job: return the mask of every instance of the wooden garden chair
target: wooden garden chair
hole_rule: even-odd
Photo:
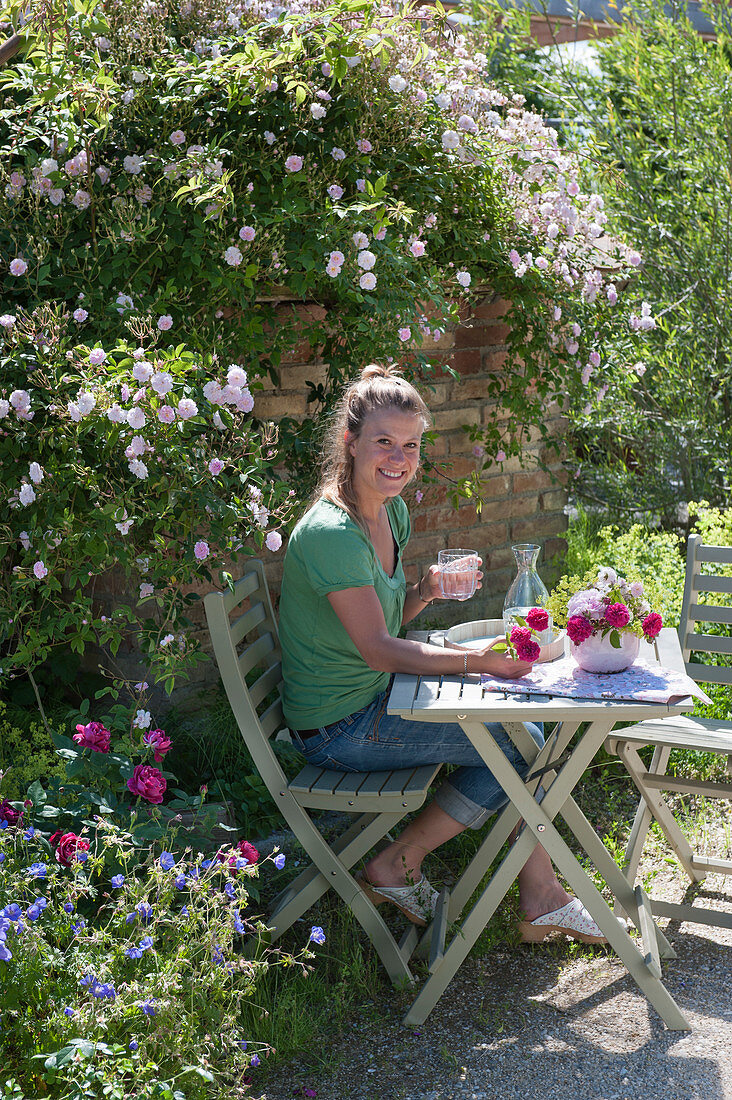
[[[720,754],[727,758],[726,769],[732,775],[732,721],[682,716],[647,721],[615,732],[607,744],[623,761],[641,796],[625,855],[625,870],[629,879],[634,882],[650,823],[655,819],[692,883],[700,882],[709,872],[732,874],[732,861],[713,857],[694,850],[679,826],[661,792],[668,792],[732,800],[732,785],[671,776],[666,773],[671,750],[677,748]],[[726,601],[726,606],[698,601],[699,593],[732,595],[732,576],[708,571],[709,566],[732,566],[732,548],[704,545],[699,535],[689,537],[684,593],[679,634],[687,673],[698,682],[732,685],[732,666],[705,664],[690,660],[692,654],[732,655],[732,637],[697,631],[697,624],[711,623],[732,626],[732,601]],[[652,914],[684,921],[732,928],[732,915],[691,904],[675,904],[651,898]],[[653,746],[653,756],[648,770],[637,751],[643,746]]]
[[[420,808],[441,765],[431,765],[388,771],[356,772],[333,771],[307,764],[289,784],[272,747],[272,739],[286,726],[281,705],[282,669],[277,627],[261,561],[251,560],[232,591],[209,593],[203,600],[214,653],[229,702],[256,768],[291,830],[313,862],[275,899],[268,921],[275,941],[330,888],[335,889],[370,938],[394,985],[414,981],[408,963],[419,938],[417,928],[412,924],[398,944],[377,910],[358,886],[349,870],[407,814]],[[343,811],[354,818],[343,833],[332,843],[325,839],[311,814],[312,810]]]

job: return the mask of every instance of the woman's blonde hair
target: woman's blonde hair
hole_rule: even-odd
[[[366,417],[374,411],[393,410],[420,416],[426,430],[430,425],[430,415],[425,403],[413,385],[409,382],[393,367],[369,363],[361,372],[360,376],[345,388],[332,415],[324,436],[321,475],[315,498],[324,498],[345,509],[354,521],[365,529],[353,484],[353,457],[348,443],[360,436]],[[347,431],[351,438],[345,439]]]

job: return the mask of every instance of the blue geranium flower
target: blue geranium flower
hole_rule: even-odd
[[[72,931],[78,935],[84,928],[86,924],[85,919],[80,917],[77,922],[71,925]]]
[[[0,851],[0,864],[2,864],[5,860],[5,853],[1,853]]]
[[[36,904],[28,906],[26,913],[26,918],[34,922],[39,918],[41,914],[41,910]]]
[[[40,862],[34,862],[28,867],[28,871],[32,877],[42,879],[47,878],[47,864]]]
[[[65,902],[63,905],[63,910],[69,914],[73,912],[75,908],[73,902]]]
[[[112,887],[116,888],[121,888],[125,881],[125,876],[122,874],[117,874],[111,878],[111,883]]]
[[[213,863],[213,859],[204,859],[201,863],[201,868],[206,871]]]
[[[224,890],[227,896],[233,900],[236,896],[236,890],[234,885],[230,880],[224,885]]]
[[[260,1065],[260,1058],[256,1054],[252,1054],[250,1061],[250,1066],[256,1067]]]
[[[20,919],[22,912],[20,905],[17,903],[10,903],[5,906],[3,910],[0,910],[0,915],[6,918],[10,921],[16,921]]]
[[[185,916],[189,916],[189,910],[188,908],[185,904],[181,909],[181,914]]]
[[[153,937],[147,936],[142,938],[139,945],[141,949],[146,950],[152,950],[154,944]]]
[[[280,870],[284,868],[286,860],[286,857],[284,853],[280,853],[274,857],[274,864],[277,869]]]
[[[174,878],[174,883],[175,887],[179,890],[183,890],[186,885],[186,879],[185,874],[180,873]]]
[[[5,945],[5,941],[0,941],[0,961],[4,961],[6,962],[11,960],[13,956],[9,949]]]
[[[129,1048],[132,1052],[137,1050],[139,1045],[137,1041],[133,1039],[129,1043]]]
[[[75,858],[77,862],[82,863],[86,862],[89,857],[89,853],[85,851],[77,851],[75,854]]]
[[[71,1017],[73,1016],[75,1011],[72,1007],[68,1006],[63,1009],[64,1013],[67,1017]]]
[[[159,862],[162,869],[166,871],[171,869],[175,866],[176,860],[172,853],[163,850],[159,858]]]
[[[33,825],[30,825],[24,833],[24,839],[29,840],[35,836],[35,829]]]
[[[136,1002],[136,1004],[144,1014],[150,1017],[154,1016],[156,1013],[153,1002],[154,1002],[154,997],[144,1002]]]
[[[314,942],[319,945],[325,944],[326,937],[322,927],[318,926],[312,926],[308,942]]]
[[[245,933],[245,928],[240,916],[239,912],[235,912],[234,914],[232,923],[234,928],[238,933],[243,934]]]
[[[139,947],[132,947],[125,950],[125,955],[130,958],[135,959],[141,958],[143,954],[143,950]]]

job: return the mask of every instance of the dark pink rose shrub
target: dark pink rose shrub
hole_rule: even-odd
[[[76,861],[83,862],[90,847],[89,841],[80,837],[72,832],[64,833],[61,829],[57,831],[49,837],[49,844],[56,849],[55,854],[57,862],[66,868]]]
[[[101,722],[93,721],[85,725],[76,725],[77,732],[73,735],[73,741],[81,747],[90,749],[95,752],[106,753],[110,752],[110,733]]]

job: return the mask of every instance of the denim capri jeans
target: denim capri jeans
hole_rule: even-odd
[[[507,796],[458,723],[431,723],[408,720],[386,714],[389,688],[365,707],[305,737],[292,730],[293,742],[313,765],[346,772],[382,769],[388,770],[439,763],[460,765],[436,791],[435,801],[448,815],[466,827],[477,829],[493,814],[508,802]],[[528,766],[500,723],[486,723],[486,727],[520,775],[525,776]],[[525,723],[538,747],[544,744],[543,724]]]

